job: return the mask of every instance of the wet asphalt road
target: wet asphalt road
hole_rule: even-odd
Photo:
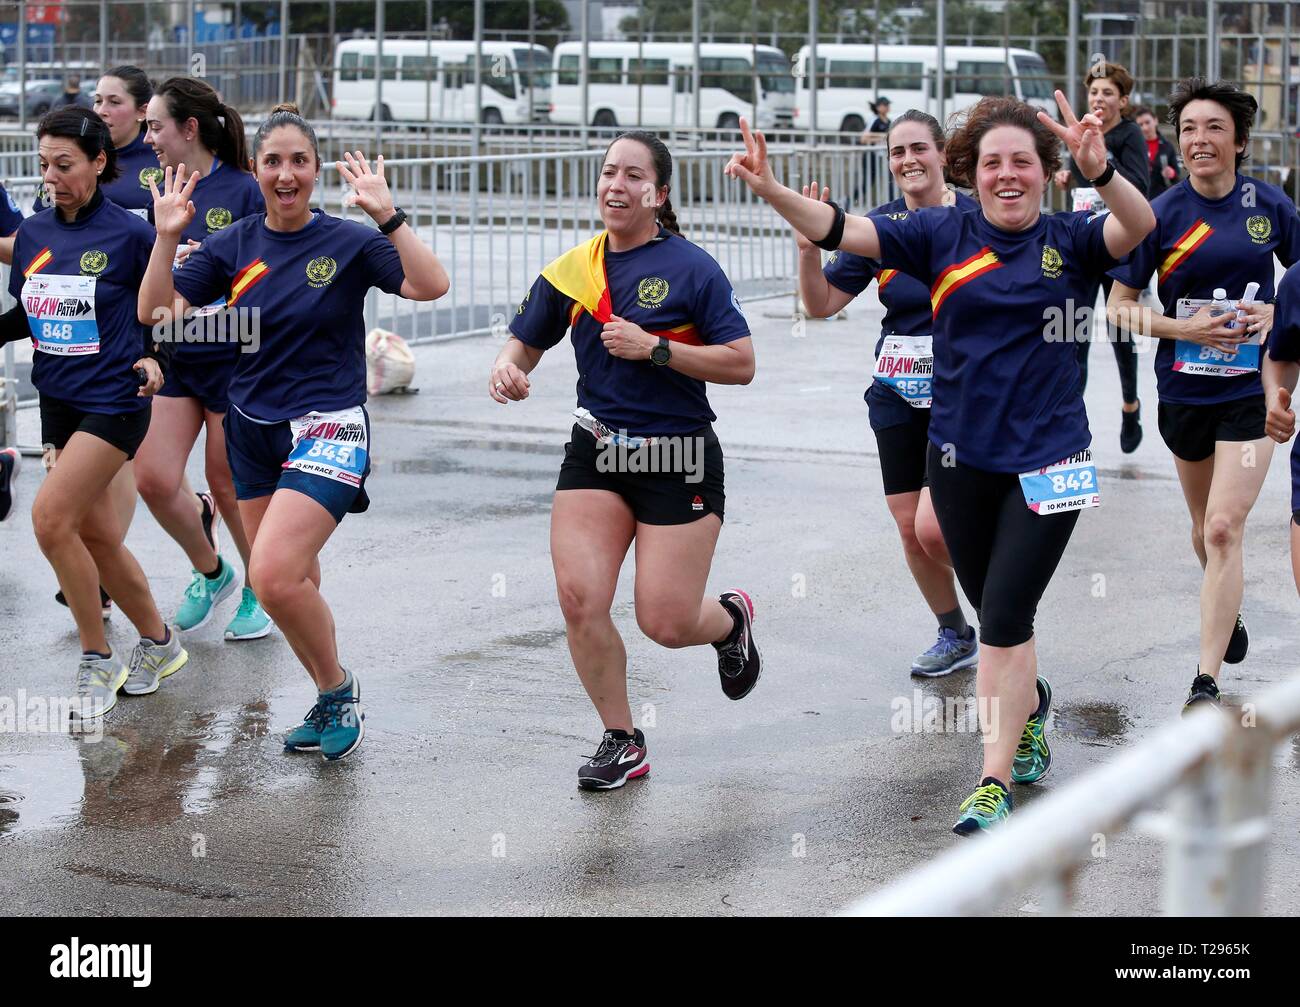
[[[710,390],[727,459],[728,515],[710,587],[742,586],[753,594],[766,667],[757,691],[737,704],[720,694],[712,650],[664,651],[636,630],[630,558],[614,606],[627,645],[633,705],[649,736],[651,775],[611,794],[579,793],[575,772],[601,732],[569,661],[548,555],[549,506],[573,400],[574,368],[568,343],[546,355],[528,403],[496,406],[484,390],[496,343],[488,338],[417,350],[419,395],[374,401],[373,509],[346,520],[323,556],[325,594],[335,610],[343,658],[361,677],[368,716],[365,745],[342,765],[282,753],[278,738],[314,701],[310,685],[281,637],[230,645],[219,638],[229,611],[186,640],[192,660],[153,697],[121,700],[100,743],[41,733],[0,734],[0,905],[11,914],[768,914],[832,912],[958,841],[947,831],[979,768],[976,736],[892,731],[893,703],[974,693],[974,671],[917,686],[906,674],[912,656],[933,641],[933,624],[908,576],[886,506],[861,394],[880,311],[872,299],[794,339],[786,299],[749,304],[760,369],[752,386]],[[1089,397],[1104,505],[1085,515],[1039,613],[1040,664],[1056,688],[1052,773],[1037,791],[1058,787],[1175,716],[1196,665],[1199,576],[1174,467],[1157,434],[1150,354],[1141,359],[1147,438],[1134,457],[1118,453],[1119,391],[1109,349],[1095,346]],[[76,637],[32,536],[27,512],[40,467],[28,458],[20,513],[0,530],[0,696],[66,694],[75,667]],[[1295,672],[1296,605],[1287,556],[1288,472],[1280,451],[1248,530],[1246,613],[1253,641],[1248,661],[1225,674],[1225,694],[1239,699]],[[1158,910],[1160,857],[1156,841],[1126,832],[1081,871],[1077,909],[1088,914],[1149,914]],[[1266,911],[1290,915],[1300,910],[1300,739],[1277,750]],[[183,557],[141,506],[128,541],[149,573],[164,614],[174,611],[189,580]],[[996,911],[1031,916],[1038,897],[1031,890],[1009,897]],[[135,642],[119,612],[110,635],[120,649]],[[23,413],[24,441],[37,440],[34,413]]]

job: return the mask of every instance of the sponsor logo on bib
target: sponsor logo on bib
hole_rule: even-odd
[[[1041,265],[1042,273],[1046,278],[1055,279],[1061,276],[1063,269],[1063,261],[1059,252],[1051,246],[1044,246]]]
[[[1248,218],[1246,222],[1246,228],[1253,242],[1257,244],[1265,244],[1271,235],[1272,229],[1271,220],[1265,215],[1255,215]]]
[[[208,210],[205,215],[205,221],[210,233],[223,229],[232,223],[232,214],[230,210],[220,207],[213,207]]]
[[[83,275],[97,275],[105,269],[109,260],[105,252],[98,250],[90,250],[82,254],[80,261],[80,269]]]
[[[669,293],[669,285],[667,281],[659,277],[646,277],[641,280],[638,286],[638,306],[645,308],[653,308],[662,303]]]
[[[317,288],[327,285],[333,278],[337,270],[337,263],[333,258],[326,256],[321,256],[311,260],[306,267],[306,274],[310,286]]]

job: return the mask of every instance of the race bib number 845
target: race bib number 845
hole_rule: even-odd
[[[354,486],[360,486],[368,465],[368,436],[365,416],[361,406],[335,412],[312,412],[289,422],[294,442],[289,458],[282,464],[285,470],[296,470]]]

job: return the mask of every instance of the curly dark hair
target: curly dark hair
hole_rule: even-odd
[[[1061,167],[1058,138],[1038,120],[1036,108],[1016,98],[988,96],[982,99],[963,114],[954,117],[949,123],[956,127],[949,139],[946,148],[950,176],[958,183],[974,188],[980,141],[988,131],[999,126],[1013,126],[1024,130],[1033,136],[1036,151],[1046,179]]]
[[[1253,96],[1233,84],[1223,81],[1211,83],[1203,77],[1190,77],[1176,82],[1169,96],[1168,123],[1174,127],[1176,138],[1180,136],[1180,117],[1187,105],[1194,100],[1206,100],[1215,102],[1225,108],[1231,116],[1234,124],[1234,143],[1248,145],[1250,133],[1259,104]],[[1238,168],[1249,156],[1247,148],[1243,145],[1243,150],[1237,153],[1235,163]]]

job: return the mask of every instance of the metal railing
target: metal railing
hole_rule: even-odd
[[[1066,914],[1078,871],[1095,853],[1099,837],[1111,838],[1128,824],[1167,843],[1162,907],[1167,915],[1224,916],[1257,915],[1262,911],[1272,749],[1300,728],[1300,679],[1299,675],[1236,709],[1205,711],[1165,727],[1113,760],[1013,814],[1005,825],[945,853],[895,883],[851,905],[846,916],[973,915],[992,912],[1001,901],[1040,884],[1039,910],[1046,914]],[[1169,809],[1160,815],[1153,811],[1167,795]]]
[[[383,325],[415,344],[489,334],[504,338],[515,309],[547,262],[602,229],[595,196],[602,149],[523,154],[385,159],[386,176],[395,199],[447,269],[451,282],[449,293],[436,302],[413,302],[372,289],[367,301],[366,326]],[[724,177],[722,170],[736,147],[675,153],[671,198],[683,235],[705,249],[720,263],[742,300],[791,295],[797,274],[797,255],[788,226],[763,202],[755,199],[741,183]],[[795,186],[814,178],[831,186],[833,196],[858,209],[877,205],[895,196],[882,147],[834,145],[814,149],[790,146],[768,148],[776,177]],[[15,401],[20,366],[11,343],[4,351],[5,407],[0,406],[0,443],[13,443],[13,410],[36,405],[31,391]],[[326,212],[347,216],[343,202],[346,190],[331,161],[325,163],[315,199]],[[25,213],[30,211],[40,179],[30,175],[5,179],[10,193]],[[0,291],[8,291],[8,267],[0,268]],[[11,303],[3,292],[0,307]]]

